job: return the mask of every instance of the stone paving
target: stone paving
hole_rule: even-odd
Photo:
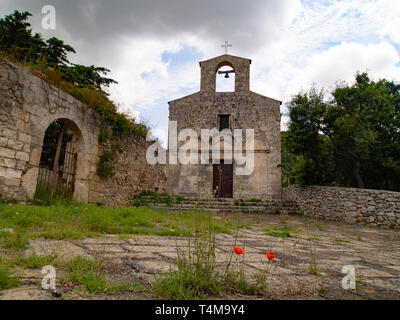
[[[277,259],[272,265],[268,279],[269,287],[267,297],[224,297],[231,299],[255,298],[270,299],[400,299],[400,230],[395,230],[325,221],[306,223],[303,217],[290,216],[286,224],[281,224],[278,216],[247,215],[246,220],[253,223],[252,228],[241,230],[237,245],[245,249],[243,261],[247,275],[251,278],[266,267],[266,250],[274,250]],[[124,240],[110,235],[102,238],[92,238],[68,242],[64,241],[53,241],[35,240],[31,242],[31,249],[38,254],[49,254],[55,251],[65,259],[80,255],[96,257],[102,261],[110,278],[126,280],[133,277],[143,282],[151,283],[155,275],[168,271],[176,262],[176,246],[184,249],[187,245],[187,238],[138,236]],[[38,288],[38,281],[41,277],[40,271],[26,271],[24,287],[2,292],[0,299],[24,298],[45,299],[51,298],[50,294]],[[224,264],[229,258],[234,242],[233,235],[218,234],[216,238],[216,258],[218,263]],[[341,272],[344,265],[355,265],[358,287],[356,292],[346,291],[341,288],[341,281],[344,276]],[[265,234],[264,229],[271,226],[285,226],[295,229],[290,238],[285,239]],[[309,273],[312,252],[318,264],[320,275],[315,275]],[[99,296],[93,298],[102,299],[122,298],[135,299],[152,298],[135,295],[113,297]],[[29,289],[33,292],[28,295]]]

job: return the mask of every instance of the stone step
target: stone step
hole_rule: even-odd
[[[239,206],[238,202],[232,199],[223,199],[219,198],[211,199],[206,199],[184,198],[183,200],[179,200],[175,203],[166,203],[162,201],[170,196],[142,196],[141,200],[147,200],[146,206],[173,211],[190,211],[197,210],[213,212],[250,213],[259,213],[280,214],[282,213],[292,215],[298,214],[297,206],[293,202],[285,201],[263,201],[259,202],[251,201],[241,201]]]
[[[216,198],[212,199],[203,199],[185,198],[185,199],[177,201],[177,203],[182,204],[195,204],[203,206],[204,205],[215,204],[226,205],[224,206],[236,205],[237,201],[230,199],[221,199]],[[282,206],[282,203],[281,201],[265,201],[259,202],[249,201],[243,200],[245,201],[241,201],[241,206],[258,206],[271,207]],[[161,196],[157,197],[149,196],[144,196],[140,198],[148,201],[156,203],[161,202],[160,199],[167,198],[167,196]],[[283,206],[293,206],[295,204],[288,201],[284,201],[285,204]]]
[[[187,208],[175,206],[155,206],[150,207],[171,211],[201,211],[214,212],[219,213],[217,212],[234,213],[247,213],[278,214],[275,210],[262,208],[258,207],[241,207],[225,208],[227,207],[221,208],[200,207],[194,208]],[[283,209],[285,210],[279,210],[279,214],[283,213],[289,215],[297,215],[299,211],[295,210],[289,210]]]
[[[240,203],[240,205],[232,201],[230,202],[203,202],[201,201],[199,202],[181,201],[177,203],[179,204],[183,204],[194,205],[202,206],[215,205],[221,206],[252,207],[262,207],[266,208],[287,207],[291,207],[295,205],[286,203],[284,205],[281,203],[262,203],[248,202],[244,202]]]
[[[177,205],[171,205],[169,206],[165,204],[154,203],[149,205],[150,207],[155,208],[160,208],[170,210],[182,211],[203,210],[209,211],[230,212],[235,212],[258,213],[281,214],[281,213],[293,215],[297,214],[297,211],[295,207],[283,207],[267,208],[260,206],[250,206],[246,207],[232,206],[203,206]]]
[[[224,205],[208,203],[207,205],[202,205],[186,203],[179,203],[177,204],[172,204],[173,207],[185,209],[202,208],[226,209],[247,208],[247,209],[256,210],[283,210],[287,211],[297,209],[293,206],[268,206],[270,207],[262,206],[249,206],[251,205],[245,206],[236,206],[231,204],[229,205]],[[172,206],[164,203],[149,203],[150,206],[156,206],[163,207]]]

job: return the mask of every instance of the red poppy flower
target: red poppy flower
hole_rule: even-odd
[[[273,251],[268,251],[266,254],[267,257],[269,261],[271,261],[275,259],[275,255]]]
[[[244,250],[242,248],[238,247],[234,247],[233,249],[233,253],[234,252],[239,255],[242,254],[244,254]]]

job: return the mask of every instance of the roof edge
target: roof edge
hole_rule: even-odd
[[[263,95],[253,91],[250,91],[251,93],[262,97],[265,98],[272,100],[279,103],[281,106],[283,103],[283,102],[279,100]]]
[[[225,56],[227,57],[240,58],[238,59],[248,60],[251,65],[252,61],[253,60],[246,58],[245,58],[238,56],[231,55],[227,54],[222,54],[224,55],[216,56],[216,57],[205,60],[199,62],[200,68],[201,66],[201,64],[206,62],[220,58]]]

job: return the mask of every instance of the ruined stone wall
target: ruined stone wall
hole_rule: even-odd
[[[293,185],[284,189],[283,194],[284,199],[290,201],[295,201],[302,212],[306,215],[311,215],[315,214],[317,217],[324,218],[331,220],[343,220],[349,222],[360,222],[376,226],[385,226],[400,227],[400,192],[394,192],[382,190],[374,190],[350,188],[315,186],[300,187]]]
[[[166,176],[164,171],[166,166],[160,165],[151,165],[147,163],[146,156],[146,151],[151,142],[147,142],[143,137],[139,137],[134,134],[130,134],[99,148],[102,150],[110,149],[111,145],[119,144],[118,148],[122,147],[122,150],[116,152],[115,162],[112,163],[115,169],[115,175],[107,178],[99,177],[93,172],[94,181],[91,185],[91,197],[92,201],[104,202],[111,206],[122,206],[131,205],[134,196],[144,190],[162,193],[165,192]]]
[[[0,195],[5,198],[10,198],[22,201],[32,199],[35,193],[39,169],[39,165],[43,141],[46,130],[53,121],[59,119],[71,122],[77,129],[77,134],[79,142],[77,157],[76,178],[74,188],[74,199],[86,202],[105,202],[109,204],[128,204],[133,193],[146,189],[162,191],[162,185],[158,181],[164,181],[164,175],[161,167],[149,168],[145,162],[146,149],[148,144],[142,136],[132,135],[122,140],[123,153],[118,155],[115,161],[115,177],[107,178],[99,177],[96,173],[98,161],[104,147],[98,144],[98,136],[101,127],[105,126],[97,112],[74,98],[35,75],[29,70],[0,58]]]

